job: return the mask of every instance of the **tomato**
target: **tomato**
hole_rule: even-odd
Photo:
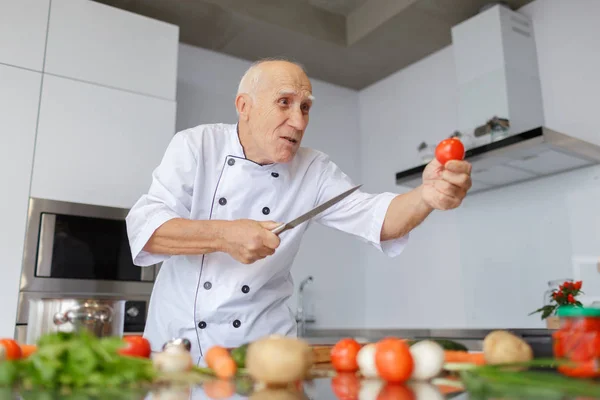
[[[451,160],[461,160],[464,158],[465,152],[464,146],[460,140],[456,138],[449,138],[441,141],[436,148],[435,152],[435,156],[438,161],[444,166],[447,162]]]
[[[354,372],[358,370],[357,356],[362,346],[355,340],[350,338],[345,338],[336,343],[332,349],[330,355],[332,364],[336,371],[345,372]]]
[[[355,400],[359,398],[359,394],[361,385],[359,378],[354,373],[348,372],[343,372],[338,374],[332,378],[331,383],[332,390],[336,396],[340,400]]]
[[[146,339],[141,336],[135,335],[130,336],[124,336],[123,340],[127,343],[126,347],[119,350],[119,354],[129,356],[149,358],[151,354],[151,347],[149,343]]]
[[[595,359],[591,359],[583,362],[577,363],[573,366],[561,365],[557,368],[559,372],[567,376],[578,378],[598,378],[600,375],[600,367],[598,361]]]
[[[0,339],[0,346],[3,346],[5,349],[5,358],[8,360],[14,360],[22,358],[22,351],[20,346],[15,340],[11,339]]]
[[[387,383],[379,393],[376,400],[416,400],[417,398],[414,392],[409,387],[399,384],[393,384]]]
[[[410,378],[414,368],[414,361],[410,352],[410,348],[406,342],[397,338],[389,337],[381,340],[376,344],[375,357],[375,364],[381,378],[385,381],[399,383],[407,381]]]

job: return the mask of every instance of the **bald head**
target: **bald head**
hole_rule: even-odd
[[[288,162],[292,159],[298,149],[309,119],[309,111],[314,100],[311,83],[303,67],[296,63],[279,59],[266,59],[254,63],[247,71],[241,79],[235,101],[236,110],[239,117],[238,122],[239,135],[247,157],[258,163]]]
[[[279,74],[284,73],[293,74],[297,76],[301,75],[308,81],[308,77],[304,68],[301,64],[281,58],[267,58],[256,61],[252,64],[244,74],[239,83],[237,95],[243,94],[247,94],[254,99],[260,87],[261,82],[263,83],[271,77],[277,76]]]

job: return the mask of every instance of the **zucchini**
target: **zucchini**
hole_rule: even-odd
[[[230,353],[232,357],[238,368],[245,368],[247,350],[249,346],[249,343],[246,343],[232,350]]]

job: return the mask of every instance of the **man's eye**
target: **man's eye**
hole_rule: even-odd
[[[306,104],[302,105],[302,110],[306,112],[308,112],[310,109],[310,105]]]
[[[284,98],[285,99],[281,99],[280,98],[279,103],[283,105],[287,105],[289,104],[288,100]]]

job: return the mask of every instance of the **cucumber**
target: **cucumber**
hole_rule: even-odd
[[[248,397],[252,394],[254,387],[254,382],[251,377],[247,376],[242,376],[237,378],[236,378],[235,382],[236,392],[238,395]]]
[[[247,349],[250,343],[246,343],[232,350],[230,353],[238,368],[245,368],[245,364]]]

